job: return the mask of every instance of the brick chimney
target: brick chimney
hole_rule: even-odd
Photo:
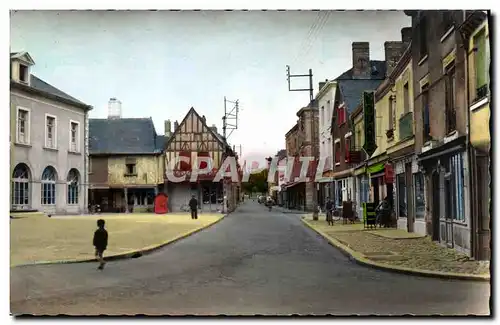
[[[406,27],[401,29],[402,42],[406,44],[409,44],[412,38],[412,28],[410,27]]]
[[[174,133],[177,129],[179,124],[178,121],[175,121],[174,124]]]
[[[166,137],[170,137],[172,133],[171,130],[171,121],[169,120],[167,120],[163,123],[165,123],[165,128],[164,133]]]
[[[386,74],[388,77],[392,72],[397,64],[408,44],[406,44],[400,41],[388,41],[384,43],[385,54]]]
[[[369,47],[369,42],[352,42],[352,50],[353,72],[353,79],[370,79],[371,75],[371,69]]]

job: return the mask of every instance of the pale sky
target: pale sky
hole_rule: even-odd
[[[352,66],[351,42],[369,40],[371,60],[384,60],[384,41],[401,41],[401,28],[410,26],[411,20],[400,11],[334,11],[330,12],[294,11],[281,12],[271,11],[228,12],[220,11],[148,11],[19,11],[11,13],[11,51],[28,51],[36,63],[32,73],[74,97],[94,107],[90,117],[101,118],[107,117],[107,104],[110,97],[115,97],[122,101],[122,117],[152,117],[158,134],[164,134],[164,120],[181,121],[192,105],[200,115],[205,115],[209,125],[215,124],[222,134],[222,117],[224,113],[224,96],[231,100],[239,99],[241,108],[237,128],[229,138],[230,145],[242,146],[242,155],[270,155],[285,147],[285,134],[297,121],[296,112],[309,102],[308,92],[288,92],[285,65],[291,65],[291,74],[306,74],[309,68],[313,68],[315,93],[320,81],[334,78]],[[305,88],[309,83],[306,79],[292,83],[293,88]]]

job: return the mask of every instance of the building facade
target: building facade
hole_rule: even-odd
[[[463,41],[458,28],[465,20],[465,11],[454,10],[450,11],[413,11],[407,12],[412,18],[412,48],[413,89],[415,96],[414,108],[416,127],[415,147],[421,172],[424,173],[426,232],[436,241],[467,254],[471,255],[471,214],[468,208],[470,204],[470,164],[467,152],[467,123],[468,119],[466,54]]]
[[[30,71],[35,63],[28,52],[11,53],[10,58],[11,152],[11,210],[29,211],[34,210],[41,211],[47,214],[80,214],[87,212],[87,145],[86,147],[88,113],[92,107],[74,98],[35,76]]]
[[[337,85],[335,81],[326,80],[325,82],[319,82],[319,91],[315,98],[318,105],[319,113],[319,125],[318,129],[319,135],[319,157],[320,161],[324,161],[324,166],[321,177],[316,180],[319,188],[318,195],[318,204],[323,208],[328,198],[333,198],[334,191],[333,190],[333,144],[331,132],[331,122],[335,100],[336,89]]]
[[[90,184],[89,191],[90,204],[100,206],[102,212],[152,212],[154,207],[154,197],[163,190],[164,178],[164,160],[162,156],[162,149],[166,137],[157,134],[151,118],[121,118],[121,109],[119,114],[112,98],[109,107],[109,115],[107,119],[89,119],[89,132],[90,136],[89,145],[90,160],[89,175]]]
[[[201,211],[233,211],[239,201],[241,189],[241,169],[238,163],[237,166],[240,177],[238,182],[232,182],[231,177],[224,177],[219,181],[214,181],[226,157],[233,157],[237,160],[237,156],[222,136],[218,134],[216,126],[209,127],[204,116],[200,116],[195,109],[191,108],[179,125],[176,120],[173,131],[166,129],[166,133],[171,134],[165,144],[164,151],[166,173],[172,173],[177,177],[187,177],[181,182],[174,182],[165,177],[165,186],[164,190],[169,199],[169,210],[175,212],[189,210],[188,203],[193,194],[197,197]],[[198,170],[208,170],[196,177],[192,180],[191,175]],[[188,162],[177,162],[179,156],[183,156]],[[212,158],[207,160],[202,158]]]
[[[467,56],[468,93],[467,106],[469,113],[470,162],[471,182],[471,202],[472,250],[472,256],[478,259],[490,260],[491,254],[490,210],[491,204],[491,158],[490,154],[491,142],[490,127],[490,103],[491,97],[490,68],[491,64],[490,49],[489,27],[487,13],[479,11],[467,12],[466,20],[459,29],[466,44]]]

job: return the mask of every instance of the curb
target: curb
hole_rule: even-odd
[[[438,278],[475,281],[490,282],[490,276],[477,275],[473,274],[464,274],[448,272],[444,272],[413,269],[404,267],[392,266],[372,261],[364,257],[359,253],[353,250],[339,241],[320,230],[315,228],[305,219],[301,218],[302,222],[325,239],[333,246],[337,248],[350,259],[361,265],[370,267],[382,270],[411,275],[415,275]]]
[[[156,245],[151,245],[144,248],[108,256],[104,257],[104,261],[113,261],[133,258],[135,255],[140,254],[140,256],[146,255],[162,248],[166,246],[174,243],[208,228],[218,223],[224,219],[229,213],[228,214],[224,214],[221,218],[210,223],[205,226],[189,231],[175,238]],[[11,268],[25,266],[41,265],[62,264],[70,264],[90,262],[95,262],[98,260],[95,258],[84,258],[86,259],[66,260],[41,261],[11,266]]]

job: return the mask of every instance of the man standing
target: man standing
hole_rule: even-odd
[[[197,215],[198,203],[197,198],[196,200],[195,195],[192,195],[192,197],[190,201],[189,202],[190,209],[191,211],[191,215],[192,219],[197,219]]]
[[[333,203],[330,198],[327,198],[327,201],[325,206],[326,214],[326,220],[328,224],[333,226],[333,218],[332,213],[333,207]]]

